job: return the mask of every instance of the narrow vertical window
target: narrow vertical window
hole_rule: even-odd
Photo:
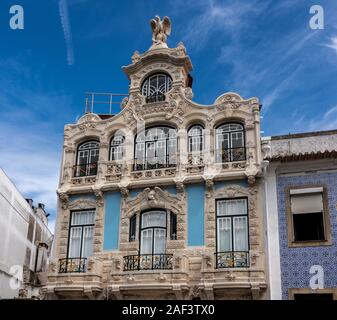
[[[170,215],[170,239],[173,240],[177,240],[177,215],[171,212]]]
[[[193,125],[188,131],[188,152],[194,154],[201,154],[203,150],[203,127],[199,125]]]
[[[124,145],[125,137],[122,135],[118,134],[118,135],[113,136],[110,143],[110,160],[115,161],[122,160],[124,155]]]
[[[135,215],[130,218],[129,236],[129,242],[135,241],[136,237],[136,222],[137,216]]]

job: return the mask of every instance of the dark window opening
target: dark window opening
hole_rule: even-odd
[[[129,242],[132,242],[136,240],[136,215],[132,216],[134,217],[131,217],[130,221],[129,238]]]
[[[170,239],[173,240],[177,240],[177,215],[173,213],[171,213],[170,216]]]
[[[320,293],[316,294],[294,294],[294,300],[333,300],[333,294],[331,293]]]
[[[293,215],[294,233],[295,241],[308,241],[319,240],[317,241],[325,240],[324,229],[323,215],[322,211],[317,213],[295,214]]]

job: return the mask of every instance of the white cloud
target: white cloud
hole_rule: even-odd
[[[281,82],[277,85],[275,89],[265,96],[262,100],[263,106],[263,110],[267,112],[269,108],[289,86],[291,82],[296,75],[300,69],[300,67],[298,67],[288,76]]]
[[[330,48],[334,50],[337,55],[337,36],[334,36],[330,38],[330,43],[325,45],[325,46]]]
[[[211,40],[209,35],[214,35],[218,32],[225,33],[232,35],[239,33],[242,28],[249,25],[249,18],[251,15],[255,16],[264,10],[269,5],[269,1],[265,1],[261,3],[257,1],[232,1],[225,4],[221,4],[213,0],[209,0],[205,1],[184,1],[184,5],[180,7],[181,9],[194,12],[197,11],[193,16],[188,18],[188,22],[183,27],[180,31],[183,35],[183,39],[189,47],[196,49],[204,47],[207,42]]]
[[[0,119],[0,141],[2,148],[0,159],[0,165],[14,182],[25,197],[33,198],[35,203],[40,202],[46,204],[46,211],[54,214],[56,210],[56,191],[58,184],[60,161],[62,149],[62,129],[63,125],[59,126],[58,123],[64,123],[67,116],[66,108],[72,105],[71,99],[60,92],[39,89],[38,81],[31,79],[31,70],[24,68],[18,60],[11,58],[9,65],[6,61],[0,61],[0,87],[4,89],[0,93],[0,104],[2,112]],[[38,71],[35,70],[34,77],[38,77]]]
[[[59,11],[61,23],[63,29],[65,42],[67,51],[67,61],[68,65],[73,65],[74,63],[74,53],[72,35],[70,20],[68,11],[68,7],[67,0],[60,0],[59,3]]]
[[[314,131],[329,130],[337,129],[337,105],[329,109],[324,113],[323,117],[317,117],[313,119],[310,120],[308,126],[310,131]]]

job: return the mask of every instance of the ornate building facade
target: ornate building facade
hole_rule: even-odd
[[[235,93],[226,93],[217,98],[213,104],[201,105],[193,102],[191,61],[182,42],[175,48],[167,48],[166,39],[171,30],[169,18],[157,18],[151,22],[153,34],[153,46],[143,54],[134,52],[131,64],[122,68],[130,81],[128,96],[123,99],[120,112],[115,115],[104,115],[88,112],[79,119],[77,123],[65,126],[62,165],[58,194],[59,198],[53,259],[50,265],[47,284],[44,290],[45,298],[53,299],[266,299],[268,293],[264,233],[264,213],[260,127],[260,105],[257,98],[244,99]]]

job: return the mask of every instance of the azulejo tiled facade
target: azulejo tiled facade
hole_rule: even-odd
[[[245,100],[236,93],[225,93],[209,105],[200,105],[192,101],[191,61],[182,42],[175,48],[168,48],[163,37],[156,35],[151,48],[143,54],[136,52],[132,57],[132,64],[122,68],[130,80],[129,94],[122,102],[120,112],[113,116],[101,115],[90,112],[82,116],[77,123],[65,126],[62,168],[58,192],[59,202],[53,260],[50,265],[48,283],[44,290],[45,298],[54,299],[221,299],[262,299],[267,297],[267,289],[262,192],[263,188],[262,179],[260,135],[260,104],[257,98]],[[162,22],[152,22],[168,24],[166,17]]]
[[[266,226],[268,233],[268,251],[270,271],[270,279],[271,297],[279,299],[316,298],[322,297],[332,299],[337,299],[337,278],[336,274],[337,248],[337,169],[336,155],[337,145],[337,131],[327,131],[274,137],[263,141],[266,158],[269,163],[265,176],[267,191],[266,195],[268,222]],[[305,198],[298,209],[298,196]],[[322,217],[318,220],[314,220],[314,224],[308,222],[315,216]],[[314,227],[314,233],[308,235],[307,231]],[[316,202],[309,203],[314,197]]]
[[[325,278],[325,288],[337,288],[337,213],[336,209],[337,199],[337,172],[332,173],[310,174],[296,176],[284,177],[278,177],[277,182],[279,214],[280,246],[281,267],[282,287],[282,299],[288,299],[288,290],[294,288],[310,288],[309,282],[312,276],[309,269],[314,265],[319,265],[323,267]],[[326,246],[291,248],[288,247],[287,230],[287,224],[285,202],[286,195],[284,191],[288,186],[306,186],[309,185],[326,185],[328,193],[328,202],[329,216],[331,227],[331,233],[333,241],[332,245]]]

